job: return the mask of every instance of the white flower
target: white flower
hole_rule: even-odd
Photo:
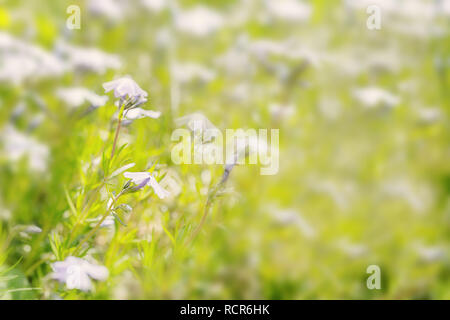
[[[87,101],[90,105],[96,108],[102,106],[107,102],[108,98],[107,96],[100,96],[89,90],[85,88],[79,87],[72,87],[70,88],[60,88],[56,91],[56,95],[68,106],[71,108],[75,108],[80,106]]]
[[[26,135],[16,130],[13,126],[9,125],[4,130],[2,134],[5,154],[12,161],[18,161],[24,156],[28,156],[29,165],[32,170],[39,171],[41,172],[46,170],[47,166],[47,161],[49,154],[49,148],[45,145],[38,142],[33,138]]]
[[[190,10],[183,12],[177,13],[175,23],[178,30],[199,37],[203,37],[211,34],[219,29],[224,24],[222,16],[216,12],[206,7],[198,6]]]
[[[69,45],[63,42],[59,42],[56,47],[56,50],[67,62],[71,68],[76,71],[82,70],[86,70],[101,74],[105,73],[109,69],[117,69],[121,67],[121,61],[117,55],[106,53],[96,48],[77,47]]]
[[[146,101],[147,93],[146,91],[142,90],[139,86],[134,80],[129,77],[123,77],[118,79],[107,82],[102,85],[105,90],[105,92],[114,91],[114,97],[124,99],[127,97],[133,101],[136,102],[142,103]]]
[[[39,227],[34,225],[29,225],[25,227],[24,232],[29,233],[35,234],[43,232],[41,231],[43,230]]]
[[[283,104],[273,103],[269,105],[269,109],[271,116],[275,119],[285,119],[290,118],[295,114],[296,110],[295,106],[292,104]]]
[[[125,118],[129,120],[133,120],[140,119],[146,117],[147,117],[155,119],[159,118],[162,112],[150,110],[146,110],[138,107],[139,108],[135,108],[128,110],[125,114]]]
[[[288,225],[297,227],[302,234],[308,238],[312,238],[316,237],[317,233],[315,229],[305,220],[299,212],[292,209],[285,209],[281,210],[279,209],[270,210],[270,214],[271,214],[277,223],[284,225]]]
[[[118,1],[114,0],[90,0],[88,3],[88,9],[91,13],[95,15],[104,16],[113,21],[120,20],[123,18],[123,14],[124,10]]]
[[[53,270],[52,277],[60,282],[65,283],[68,289],[79,289],[83,291],[88,291],[92,289],[91,277],[93,279],[104,281],[108,277],[109,273],[106,267],[93,264],[83,259],[71,256],[69,256],[63,261],[58,261],[51,264]]]
[[[148,186],[152,187],[155,193],[160,199],[164,199],[165,197],[169,196],[169,192],[160,186],[156,180],[151,173],[147,172],[125,172],[124,175],[126,178],[131,179],[133,183],[137,185],[136,190],[140,189],[147,185]]]
[[[418,108],[416,111],[420,120],[423,124],[432,124],[438,121],[442,118],[442,113],[440,109],[432,107],[421,107],[423,108]]]
[[[8,81],[16,84],[20,84],[24,81],[32,79],[36,79],[59,76],[65,72],[67,68],[61,60],[51,53],[37,46],[29,44],[6,33],[0,31],[0,81]]]
[[[166,0],[141,0],[142,5],[144,6],[150,11],[157,13],[161,12],[163,10],[168,7],[168,1]]]
[[[199,112],[196,112],[175,119],[175,123],[178,127],[179,126],[187,125],[190,130],[194,131],[198,130],[202,131],[211,130],[218,130],[216,126],[212,124],[212,122],[203,114]]]
[[[415,245],[417,251],[421,259],[426,262],[430,263],[444,260],[446,256],[446,252],[444,248],[440,246],[425,246],[420,244],[416,244],[418,245]]]
[[[177,80],[182,83],[187,83],[197,79],[201,81],[206,83],[211,81],[216,77],[215,72],[201,65],[193,63],[189,63],[179,64],[181,63],[175,65],[174,71],[174,75]]]
[[[355,98],[367,108],[372,108],[376,107],[380,105],[384,105],[388,107],[395,107],[399,102],[399,98],[387,91],[380,88],[374,87],[369,87],[365,88],[358,89],[353,92]]]
[[[297,0],[269,0],[267,3],[267,8],[270,13],[276,17],[285,20],[295,22],[308,20],[311,14],[312,10],[310,5]]]

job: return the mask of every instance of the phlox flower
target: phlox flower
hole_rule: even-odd
[[[88,9],[90,13],[94,15],[103,16],[113,21],[118,21],[122,19],[124,15],[124,9],[122,4],[127,2],[122,2],[114,0],[104,0],[100,1],[96,0],[90,0],[88,3]]]
[[[176,14],[175,23],[176,26],[179,31],[198,37],[204,37],[209,35],[213,33],[219,29],[224,25],[224,19],[220,14],[213,10],[203,6],[198,6],[186,11],[179,12]]]
[[[70,68],[71,70],[78,71],[91,71],[100,74],[104,74],[109,69],[116,69],[120,68],[122,64],[120,59],[117,55],[104,52],[94,47],[79,47],[70,45],[62,41],[61,41],[56,44],[56,52]]]
[[[152,187],[155,193],[160,199],[164,199],[165,197],[169,196],[169,192],[160,186],[158,182],[156,180],[151,173],[147,172],[125,172],[124,175],[126,178],[131,179],[134,184],[136,184],[136,186],[135,190],[138,190],[146,186],[146,185]]]
[[[34,171],[41,172],[45,171],[47,167],[47,162],[50,152],[48,146],[40,143],[33,138],[16,130],[13,126],[9,125],[0,133],[4,144],[4,153],[13,162],[20,160],[24,156],[28,156],[29,167]]]
[[[57,96],[68,106],[71,108],[75,108],[80,106],[87,101],[92,107],[97,108],[104,105],[107,102],[108,98],[107,96],[100,96],[96,94],[85,88],[79,87],[72,87],[70,88],[59,88],[56,92]]]
[[[134,80],[129,77],[124,77],[107,82],[102,85],[106,92],[113,91],[116,98],[124,99],[128,98],[135,104],[141,104],[147,101],[146,97],[148,95],[146,91],[142,90],[139,86]]]
[[[312,13],[312,9],[310,5],[302,1],[290,0],[270,0],[266,2],[268,11],[274,16],[278,18],[283,20],[292,22],[305,21],[309,19]]]
[[[63,261],[58,261],[51,264],[51,268],[53,269],[52,278],[62,283],[65,283],[68,289],[78,289],[84,291],[88,291],[92,289],[92,282],[90,278],[103,281],[108,277],[109,273],[107,268],[99,265],[93,264],[83,259],[71,256],[69,256]]]
[[[390,108],[394,107],[400,102],[400,98],[387,91],[383,89],[376,87],[365,87],[367,88],[362,88],[354,90],[353,95],[364,107],[369,108],[373,108],[382,105],[384,105]]]
[[[125,115],[125,118],[129,120],[133,120],[140,119],[146,117],[152,118],[155,119],[159,118],[162,112],[150,110],[146,110],[138,107],[139,108],[134,108],[127,111]]]

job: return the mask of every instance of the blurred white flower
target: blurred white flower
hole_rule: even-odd
[[[394,178],[396,179],[391,179],[384,182],[381,187],[381,191],[387,196],[406,201],[411,208],[416,212],[421,213],[425,212],[432,202],[433,198],[433,194],[431,189],[427,185],[420,183],[414,183],[407,178]]]
[[[312,9],[310,5],[302,1],[296,0],[267,0],[266,2],[267,8],[269,13],[280,19],[292,22],[299,22],[303,21],[308,20],[312,13]]]
[[[39,47],[29,44],[6,33],[0,31],[0,81],[8,81],[14,84],[19,84],[26,80],[60,76],[67,70],[67,66],[59,58]]]
[[[29,226],[25,226],[24,232],[34,234],[41,233],[42,231],[43,230],[39,227],[34,225],[27,225]]]
[[[291,225],[295,226],[302,232],[305,237],[310,238],[314,238],[316,235],[316,230],[302,217],[300,213],[292,209],[286,209],[282,210],[270,208],[270,212],[272,216],[279,224],[286,225]]]
[[[254,70],[254,66],[253,61],[255,60],[251,58],[248,52],[246,44],[239,43],[239,44],[229,49],[221,55],[215,59],[215,64],[223,69],[223,72],[233,75],[244,75],[250,73]],[[246,41],[245,39],[241,41]]]
[[[442,118],[442,113],[440,109],[439,108],[429,107],[421,107],[423,108],[418,108],[416,111],[418,116],[421,123],[426,124],[432,124],[438,121]]]
[[[213,33],[223,26],[224,23],[223,18],[220,14],[213,10],[203,6],[198,6],[194,8],[183,12],[177,12],[175,20],[175,24],[178,30],[198,37],[203,37],[209,35]]]
[[[91,71],[96,73],[103,74],[105,73],[107,69],[117,69],[121,67],[122,63],[117,55],[106,53],[96,48],[92,48],[76,47],[63,42],[59,42],[56,47],[56,51],[63,57],[74,71],[83,70]]]
[[[267,60],[268,57],[273,56],[277,56],[285,58],[290,60],[297,61],[305,61],[315,67],[319,67],[323,59],[322,55],[315,51],[298,42],[296,39],[291,38],[281,41],[275,41],[268,39],[264,39],[255,40],[249,44],[249,48],[250,52],[258,57],[258,58]]]
[[[353,93],[354,97],[366,108],[373,108],[379,106],[395,107],[400,101],[398,97],[383,89],[376,87],[365,87],[367,88],[362,88],[354,90]]]
[[[105,92],[114,91],[114,96],[117,98],[124,99],[127,97],[132,101],[141,103],[146,102],[147,92],[141,89],[137,83],[130,77],[123,77],[118,79],[107,82],[102,85],[105,90]]]
[[[4,146],[4,150],[7,157],[13,162],[20,160],[24,156],[28,156],[29,165],[32,170],[41,172],[46,170],[47,166],[47,161],[49,153],[49,148],[45,145],[38,142],[33,138],[26,135],[18,131],[13,126],[9,125],[3,130],[2,138]]]
[[[349,239],[343,238],[337,241],[337,247],[343,252],[351,258],[359,258],[364,255],[365,255],[369,252],[369,248],[365,245],[360,243],[353,243],[348,240]]]
[[[93,264],[83,259],[71,256],[69,256],[63,261],[58,261],[51,264],[51,267],[53,271],[52,278],[66,284],[67,289],[78,289],[84,291],[88,291],[92,289],[92,285],[91,278],[102,281],[106,280],[109,274],[108,270],[106,267]]]
[[[166,0],[141,0],[141,2],[143,5],[145,7],[150,11],[157,13],[161,12],[163,10],[168,7],[168,1]]]
[[[57,89],[56,94],[68,107],[72,108],[76,108],[82,105],[87,102],[93,107],[97,108],[104,105],[107,102],[108,98],[107,96],[100,96],[89,90],[85,88],[79,87],[72,87],[70,88],[61,88]]]
[[[177,126],[181,126],[186,125],[192,131],[198,130],[202,131],[211,130],[218,130],[216,126],[214,126],[210,120],[203,114],[199,112],[194,112],[196,113],[189,114],[175,119],[175,123]]]
[[[0,220],[8,221],[11,217],[11,211],[9,209],[1,207],[1,204],[0,206]]]
[[[151,173],[147,172],[125,172],[124,175],[126,178],[131,179],[133,183],[137,185],[136,190],[140,189],[147,185],[148,186],[152,187],[155,193],[160,199],[164,199],[165,197],[169,196],[169,192],[160,186],[156,180]]]
[[[211,81],[216,77],[215,72],[201,65],[193,63],[179,63],[175,65],[174,71],[174,75],[180,83],[187,83],[194,80],[198,80],[203,82],[207,82]]]
[[[159,118],[161,114],[159,111],[147,110],[137,107],[138,108],[133,108],[125,112],[125,118],[129,120],[135,120],[147,117],[155,119]]]
[[[432,262],[442,261],[445,257],[446,256],[446,252],[443,247],[439,246],[425,246],[421,244],[416,244],[415,247],[420,258],[425,262],[431,263]]]
[[[101,228],[108,228],[114,226],[115,222],[115,220],[114,216],[110,215],[108,215],[100,225]]]
[[[295,114],[296,110],[295,106],[292,104],[281,104],[273,103],[269,105],[269,110],[272,118],[276,120],[283,120],[287,118],[290,118]]]
[[[121,2],[116,0],[89,0],[88,5],[88,11],[94,15],[104,16],[109,19],[113,21],[117,21],[122,19],[124,14],[124,9],[121,5]]]

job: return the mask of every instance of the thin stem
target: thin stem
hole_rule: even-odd
[[[187,244],[191,243],[196,237],[200,231],[205,221],[212,203],[212,197],[209,195],[206,202],[203,213],[202,217],[199,224],[198,224],[190,238],[188,239]]]
[[[107,217],[115,204],[119,198],[123,193],[123,191],[121,191],[113,200],[105,213],[99,221],[95,226],[85,237],[78,245],[75,250],[74,253],[78,252],[78,251],[84,243],[90,239],[93,234],[97,231],[103,222]]]
[[[116,130],[114,139],[113,144],[112,150],[111,152],[110,161],[112,161],[115,151],[118,138],[120,130],[124,111],[125,103],[121,103],[121,104],[118,117],[118,124]]]
[[[121,126],[121,118],[118,119],[118,124],[115,135],[113,145],[111,154],[110,158],[112,161],[115,152],[117,141],[119,133]]]
[[[70,234],[69,239],[69,244],[72,242],[73,238],[76,234],[77,230],[84,220],[89,211],[90,208],[94,202],[94,201],[97,197],[93,196],[89,197],[88,201],[82,210],[80,214],[81,217],[77,220]],[[98,191],[105,185],[105,181],[103,181],[101,185],[96,188],[93,195],[97,196],[98,195]]]
[[[223,174],[221,179],[217,185],[212,188],[208,194],[208,195],[204,208],[203,214],[201,218],[200,222],[195,229],[193,233],[186,243],[187,244],[191,243],[196,237],[200,231],[205,221],[210,210],[210,208],[217,193],[227,181],[232,170],[236,164],[236,160],[235,162],[231,164],[226,166]]]
[[[122,194],[123,189],[114,199],[110,205],[105,213],[96,225],[84,238],[78,245],[75,249],[74,253],[78,252],[78,251],[85,242],[90,239],[90,238],[98,229],[105,219],[106,219],[115,203]],[[127,103],[121,100],[118,118],[118,123],[115,134],[111,153],[110,160],[110,164],[113,159],[121,126],[121,124],[124,114],[124,110]],[[103,181],[102,185],[97,189],[99,191],[106,181]],[[90,207],[90,203],[88,202],[88,208]],[[70,239],[74,233],[72,231]]]

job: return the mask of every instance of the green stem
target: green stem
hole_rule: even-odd
[[[118,137],[121,126],[122,114],[122,112],[121,112],[118,119],[118,124],[115,135],[112,149],[110,159],[110,161],[112,161],[115,151]]]
[[[95,226],[84,238],[78,245],[75,249],[74,253],[77,253],[84,243],[89,240],[92,236],[99,228],[103,222],[107,217],[110,213],[110,212],[117,201],[122,194],[123,191],[121,191],[113,200],[105,213],[99,221]]]
[[[114,156],[118,138],[124,113],[124,110],[126,103],[122,102],[120,108],[118,118],[118,124],[115,133],[111,154],[110,159],[110,164]],[[88,211],[96,197],[91,197],[88,201],[85,208],[83,210],[81,219],[79,219],[72,230],[71,234],[69,238],[69,243],[71,242],[76,230],[83,221],[87,211]],[[110,207],[94,229],[93,229],[77,247],[75,250],[76,253],[81,246],[101,224],[106,218],[110,211],[111,207],[119,197],[122,194],[120,193],[115,199],[113,203],[112,203]],[[95,190],[94,195],[97,195],[99,190],[105,185],[105,178],[101,185]]]

